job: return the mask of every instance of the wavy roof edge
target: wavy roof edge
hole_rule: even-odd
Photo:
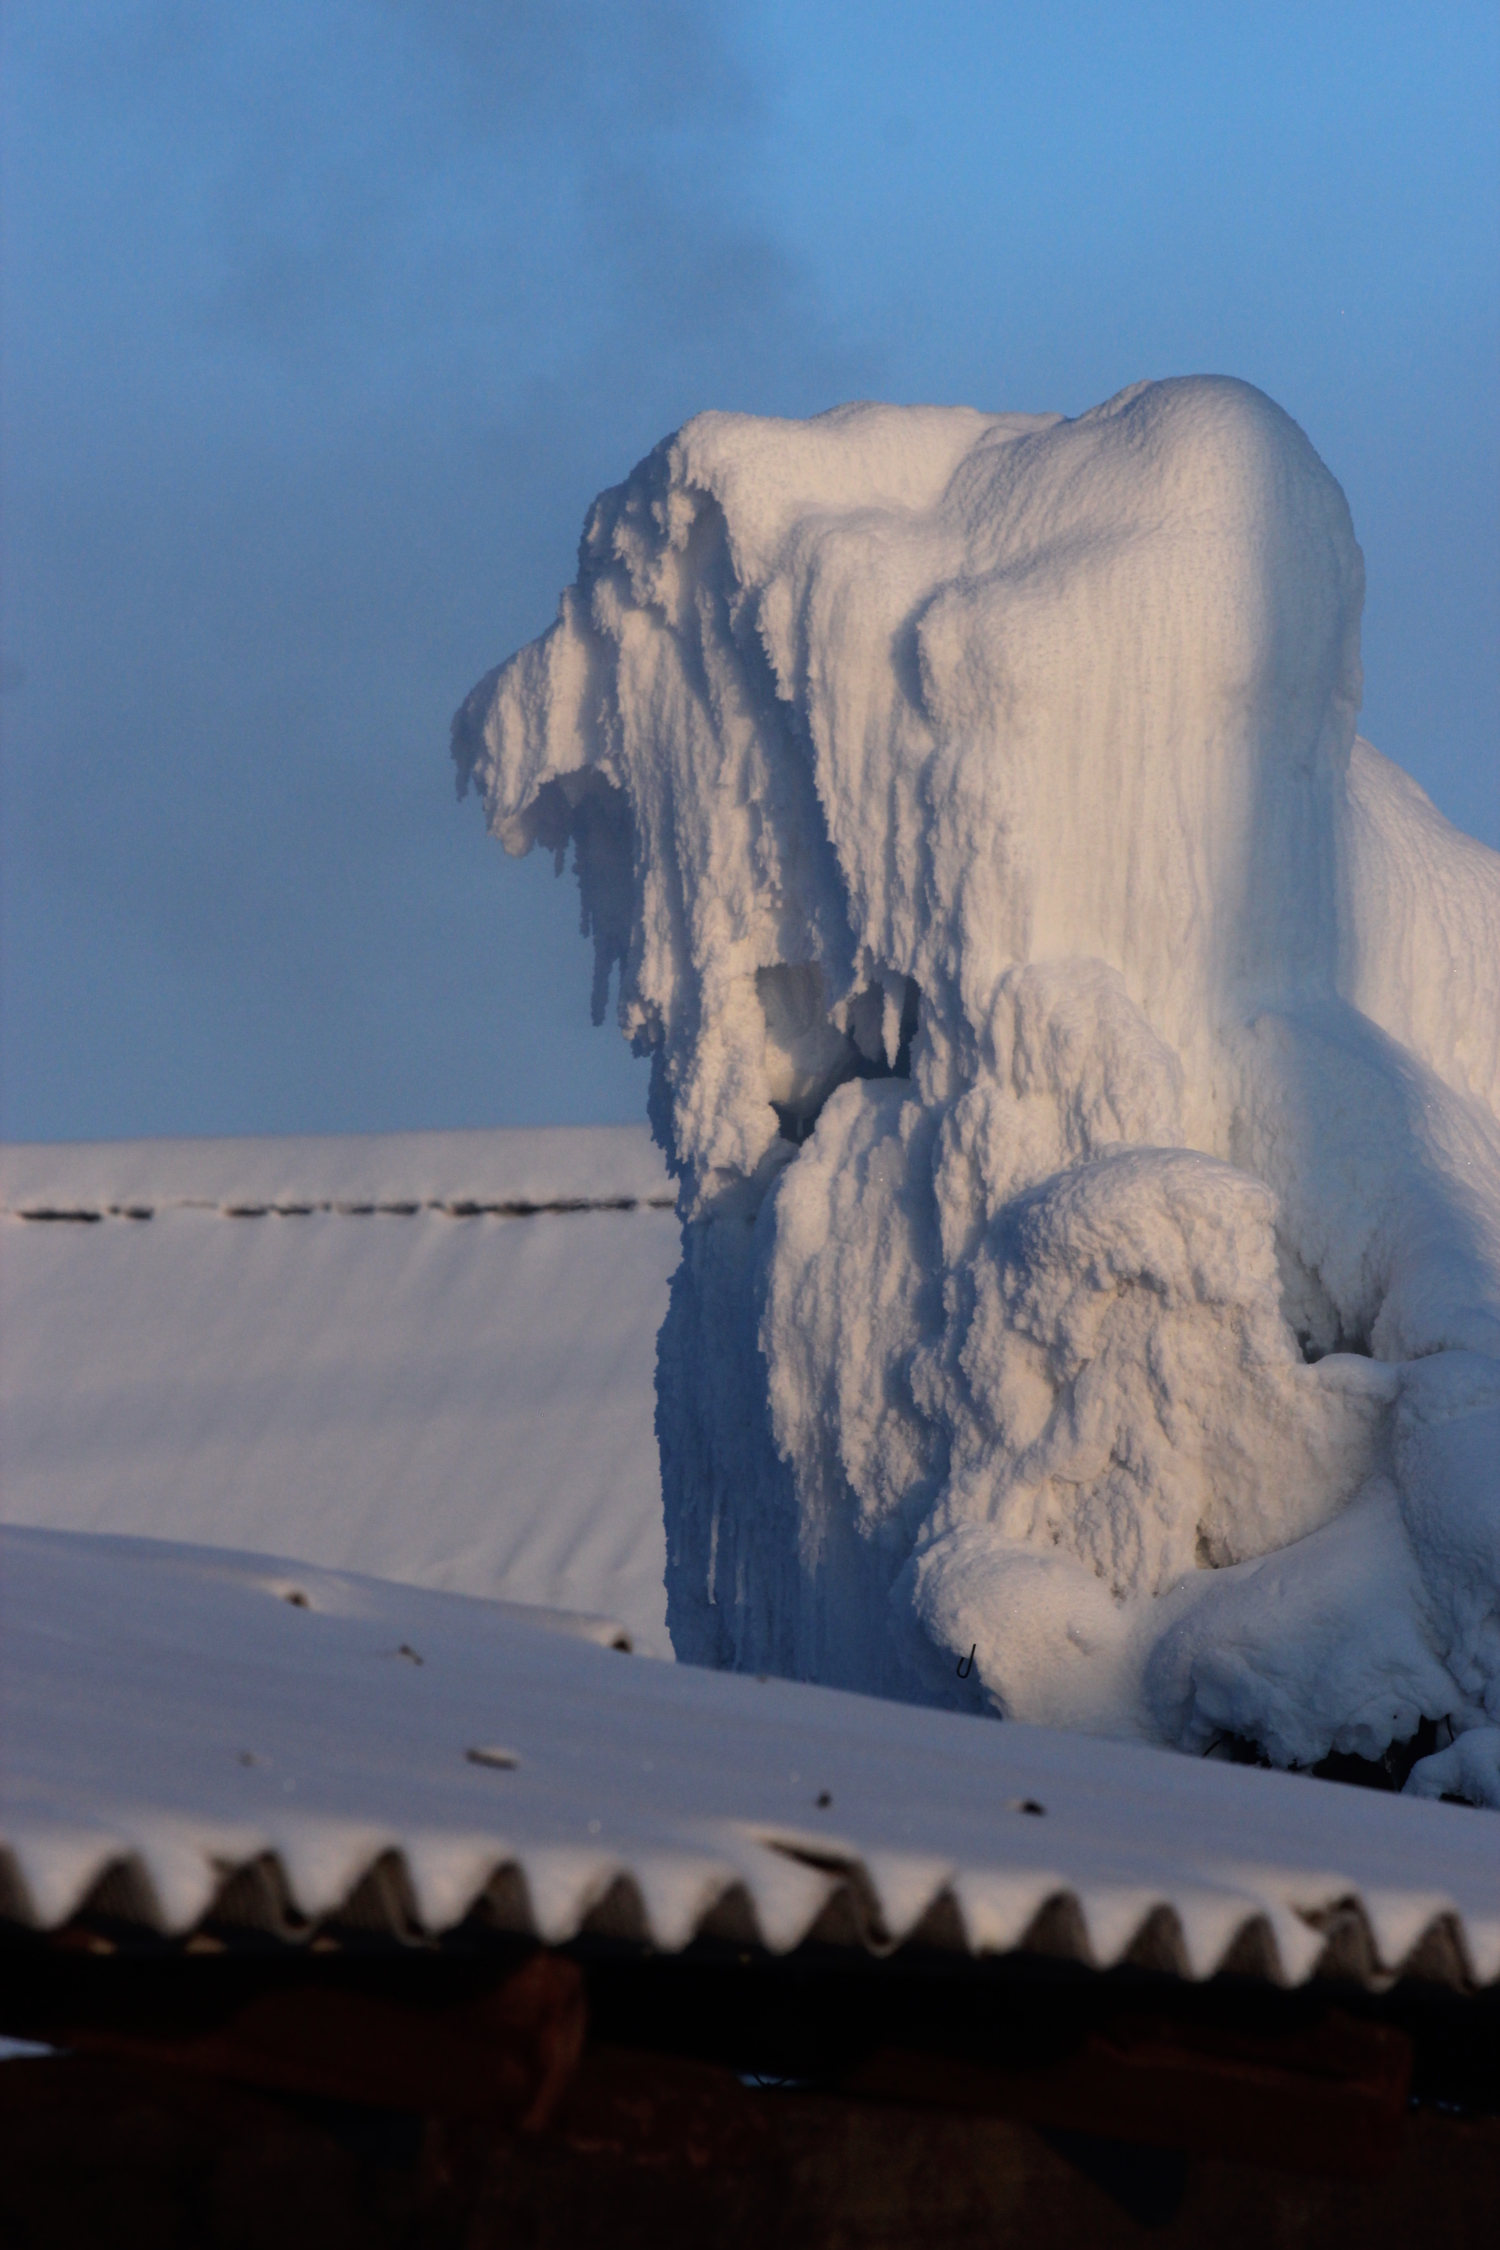
[[[1030,1954],[1102,1971],[1127,1966],[1195,1981],[1231,1973],[1287,1989],[1328,1978],[1378,1991],[1409,1978],[1468,1994],[1500,1982],[1495,1946],[1475,1945],[1459,1912],[1440,1906],[1412,1920],[1410,1900],[1395,1920],[1355,1893],[1310,1909],[1241,1898],[1194,1899],[1011,1878],[1002,1904],[985,1872],[947,1873],[918,1906],[891,1918],[876,1868],[857,1858],[821,1867],[778,1838],[759,1839],[762,1850],[783,1860],[766,1898],[745,1860],[674,1870],[677,1900],[663,1913],[663,1869],[638,1870],[626,1858],[591,1870],[557,1897],[557,1869],[538,1867],[533,1880],[524,1857],[497,1853],[457,1912],[428,1921],[422,1913],[420,1869],[394,1839],[362,1861],[338,1900],[319,1913],[299,1903],[291,1872],[275,1850],[218,1864],[208,1905],[187,1923],[176,1921],[162,1901],[171,1875],[154,1870],[150,1845],[123,1850],[114,1838],[81,1850],[67,1898],[54,1894],[50,1912],[28,1880],[28,1838],[16,1830],[0,1843],[0,1919],[41,1934],[92,1922],[201,1949],[269,1938],[286,1946],[379,1936],[407,1946],[431,1945],[458,1931],[530,1937],[553,1946],[595,1936],[671,1954],[705,1939],[782,1954],[819,1943],[883,1957],[907,1946],[981,1958]],[[804,1876],[789,1901],[783,1877],[795,1868]],[[687,1913],[681,1904],[684,1881],[693,1896]]]
[[[6,1753],[0,1809],[0,1918],[41,1933],[80,1923],[160,1943],[305,1942],[371,1933],[414,1946],[490,1929],[560,1944],[597,1935],[674,1953],[707,1938],[784,1954],[813,1941],[880,1956],[907,1945],[974,1957],[1031,1952],[1102,1969],[1129,1964],[1199,1981],[1225,1971],[1291,1986],[1325,1975],[1379,1990],[1402,1977],[1469,1993],[1500,1982],[1500,1830],[1494,1814],[1051,1730],[868,1698],[808,1683],[622,1658],[607,1620],[556,1615],[258,1556],[113,1537],[8,1529],[2,1539],[0,1666]]]
[[[454,1213],[672,1205],[676,1192],[646,1127],[626,1125],[435,1131],[335,1136],[262,1136],[0,1144],[0,1212],[22,1217],[146,1216],[159,1209],[203,1208],[231,1213],[440,1209]]]

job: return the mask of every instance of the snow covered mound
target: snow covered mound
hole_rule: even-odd
[[[1137,386],[1079,419],[859,405],[803,423],[701,415],[595,504],[556,626],[478,686],[455,720],[455,756],[508,852],[574,845],[601,1015],[616,965],[622,1028],[653,1055],[652,1123],[682,1181],[683,1257],[659,1345],[658,1414],[667,1516],[669,1623],[681,1657],[1203,1748],[1232,1735],[1288,1765],[1410,1740],[1422,1719],[1448,1722],[1413,1786],[1500,1797],[1500,858],[1451,829],[1412,782],[1356,737],[1363,568],[1343,494],[1292,421],[1243,383],[1202,378]]]

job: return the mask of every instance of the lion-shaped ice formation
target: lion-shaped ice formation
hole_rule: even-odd
[[[1436,1741],[1407,1785],[1500,1804],[1500,857],[1451,828],[1412,782],[1356,736],[1363,567],[1342,491],[1288,416],[1243,382],[1207,378],[1140,384],[1077,419],[862,404],[803,422],[702,414],[595,504],[556,625],[476,687],[455,720],[455,756],[507,851],[575,846],[599,1021],[616,967],[622,1029],[653,1057],[651,1121],[680,1180],[683,1248],[657,1366],[671,1630],[679,1656],[1204,1749],[1227,1737],[1286,1765]]]

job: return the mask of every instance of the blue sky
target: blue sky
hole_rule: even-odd
[[[1500,24],[1493,6],[1121,0],[1112,5],[680,0],[11,0],[5,19],[3,799],[0,803],[0,1132],[31,1138],[615,1120],[644,1115],[644,1076],[612,1029],[592,1032],[575,888],[544,861],[508,862],[451,792],[446,724],[474,679],[551,619],[589,499],[705,405],[800,415],[861,395],[1077,412],[1142,375],[1227,370],[1262,385],[1299,420],[1348,493],[1368,565],[1365,731],[1464,826],[1500,846]]]

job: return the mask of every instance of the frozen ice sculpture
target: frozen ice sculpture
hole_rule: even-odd
[[[1292,421],[1244,383],[1197,379],[1138,385],[1079,419],[856,405],[802,423],[705,413],[595,503],[556,625],[476,687],[454,722],[455,758],[508,852],[575,847],[599,1020],[617,967],[621,1028],[653,1057],[652,1122],[680,1178],[684,1250],[658,1352],[670,1626],[679,1656],[1201,1748],[1234,1737],[1284,1765],[1382,1751],[1442,1722],[1409,1787],[1500,1799],[1500,857],[1451,828],[1412,781],[1356,736],[1363,567],[1342,491]]]

